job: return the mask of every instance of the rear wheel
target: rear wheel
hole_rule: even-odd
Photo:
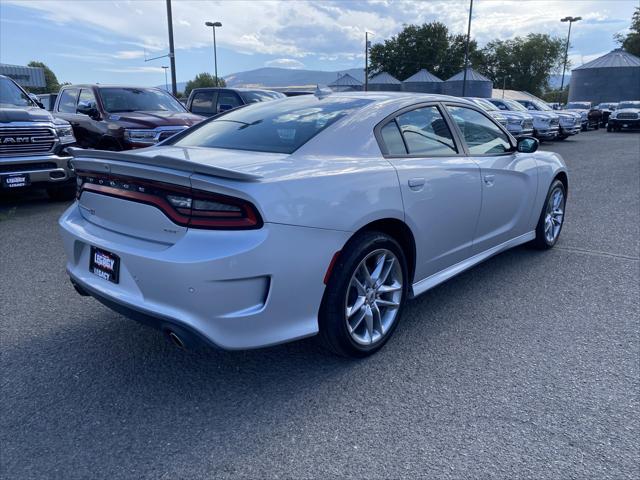
[[[606,132],[612,132],[612,128],[610,124],[607,124],[606,130],[608,131]]]
[[[552,184],[548,192],[536,229],[536,238],[532,243],[536,248],[543,249],[550,249],[555,245],[559,237],[564,221],[566,198],[566,190],[563,183],[556,179]]]
[[[393,333],[398,323],[407,294],[408,277],[405,256],[400,246],[391,236],[378,232],[363,232],[350,240],[339,256],[328,283],[319,316],[320,337],[325,346],[338,355],[350,357],[363,357],[374,353],[382,347]]]

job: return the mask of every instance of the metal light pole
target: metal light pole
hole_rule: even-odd
[[[171,68],[172,90],[172,94],[177,97],[177,86],[176,77],[175,58],[174,43],[173,34],[172,17],[171,0],[166,0],[167,14],[168,25],[169,43],[169,55]]]
[[[164,69],[165,81],[165,88],[167,92],[169,91],[168,87],[167,72],[168,66],[161,66],[163,67],[160,67]]]
[[[563,90],[565,74],[566,67],[568,59],[568,52],[570,40],[571,28],[573,22],[576,22],[582,19],[581,17],[572,17],[568,16],[561,19],[561,22],[569,22],[569,27],[564,59],[563,68],[560,91],[558,96],[559,104]]]
[[[368,36],[369,34],[374,35],[369,32],[365,30],[365,76],[364,91],[368,91],[368,52],[370,45],[370,41],[369,43]]]
[[[468,60],[470,39],[470,35],[472,16],[473,0],[470,0],[469,16],[468,23],[468,30],[465,51],[464,69],[463,76],[463,80],[462,97],[466,97],[466,84],[467,78]]]
[[[212,27],[213,35],[213,40],[214,60],[214,64],[215,78],[216,86],[220,85],[219,84],[218,82],[217,59],[216,36],[215,32],[215,28],[218,27],[222,27],[222,23],[220,22],[211,22],[207,21],[209,22],[205,22],[205,26]]]

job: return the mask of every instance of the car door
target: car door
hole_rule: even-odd
[[[85,148],[93,148],[97,146],[102,136],[101,126],[99,117],[92,118],[89,114],[81,112],[88,108],[94,110],[98,116],[98,104],[91,88],[81,88],[77,104],[74,131],[78,133],[76,135],[79,145]]]
[[[416,283],[468,258],[471,253],[473,236],[480,211],[481,195],[479,166],[466,157],[455,138],[439,104],[425,104],[402,110],[390,118],[385,119],[377,128],[377,134],[383,153],[396,169],[399,178],[407,223],[414,232],[417,250],[415,279]]]
[[[533,227],[531,223],[533,206],[537,187],[537,167],[535,159],[532,155],[517,153],[508,134],[490,117],[470,106],[447,104],[446,108],[456,127],[459,135],[464,141],[470,159],[479,165],[482,182],[482,207],[474,238],[473,254],[476,254],[530,232]]]

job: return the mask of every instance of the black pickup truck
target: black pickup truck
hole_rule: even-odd
[[[66,154],[65,149],[75,144],[75,139],[71,125],[64,120],[55,118],[47,111],[39,106],[23,89],[10,78],[0,75],[0,191],[17,190],[34,187],[44,187],[51,198],[55,200],[72,199],[76,193],[75,177],[70,161],[72,157]]]

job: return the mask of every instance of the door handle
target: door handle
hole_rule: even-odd
[[[485,175],[484,178],[484,183],[488,186],[493,186],[495,181],[495,175]]]
[[[408,186],[413,190],[421,190],[425,183],[425,178],[412,178],[408,180]]]

